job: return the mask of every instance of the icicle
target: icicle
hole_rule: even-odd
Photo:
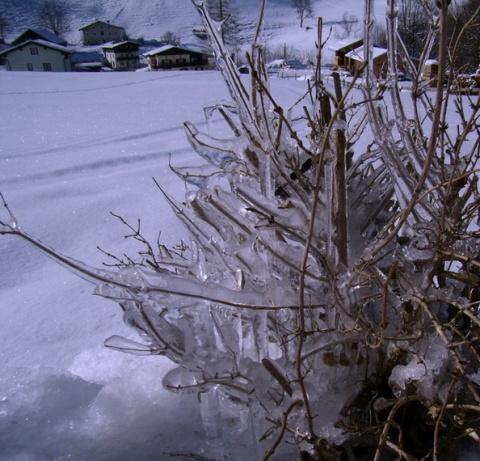
[[[203,427],[207,443],[214,446],[219,446],[223,445],[222,434],[222,420],[218,393],[215,388],[206,392],[199,393],[200,410],[202,418]]]
[[[104,342],[104,345],[109,348],[130,354],[143,356],[146,355],[159,355],[166,350],[158,347],[158,346],[143,344],[139,343],[123,337],[117,335],[113,335]]]
[[[236,143],[230,142],[226,140],[217,140],[212,138],[207,135],[202,133],[191,124],[186,121],[184,125],[188,140],[197,153],[210,163],[215,166],[223,169],[227,166],[240,160],[236,153]]]

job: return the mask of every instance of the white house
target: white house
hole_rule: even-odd
[[[83,34],[83,43],[85,46],[90,45],[99,45],[110,42],[120,42],[127,39],[126,33],[124,28],[105,21],[97,20],[79,29]]]
[[[11,71],[40,71],[69,72],[73,70],[72,64],[70,58],[72,51],[63,46],[59,45],[43,40],[30,40],[12,47],[0,53],[0,57],[4,58],[6,68]]]
[[[136,69],[140,66],[139,51],[139,46],[137,43],[129,41],[122,41],[124,42],[105,44],[102,48],[105,58],[113,70],[129,70]]]

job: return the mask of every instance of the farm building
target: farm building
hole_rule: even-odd
[[[83,35],[83,43],[85,46],[92,45],[101,45],[110,42],[120,42],[127,39],[126,33],[124,28],[110,23],[106,21],[97,20],[79,29]]]
[[[179,46],[167,45],[162,47],[152,50],[144,54],[148,60],[148,65],[150,70],[204,70],[208,68],[208,55]]]

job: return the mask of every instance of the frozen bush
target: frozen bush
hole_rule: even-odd
[[[462,448],[460,441],[478,442],[480,400],[478,373],[480,249],[478,222],[479,103],[470,96],[450,94],[448,85],[432,89],[407,54],[396,30],[396,1],[390,0],[387,17],[389,45],[388,78],[374,76],[370,33],[375,24],[371,0],[365,0],[365,62],[345,89],[336,73],[333,88],[325,85],[320,74],[322,39],[319,34],[317,71],[302,100],[291,110],[280,106],[271,94],[259,39],[260,25],[248,59],[252,78],[248,85],[238,72],[221,40],[221,24],[211,20],[202,3],[194,1],[207,29],[219,68],[230,91],[231,100],[205,109],[207,119],[220,114],[233,132],[230,140],[218,139],[187,122],[184,132],[205,166],[173,169],[190,188],[182,204],[164,193],[165,198],[190,232],[191,241],[173,249],[150,245],[138,232],[133,236],[147,246],[139,258],[131,258],[116,270],[97,270],[62,256],[26,234],[12,219],[1,222],[0,233],[21,236],[78,274],[97,283],[96,293],[120,304],[126,323],[139,332],[139,342],[113,336],[106,341],[107,347],[139,355],[162,354],[178,365],[163,377],[163,386],[173,392],[198,393],[206,438],[211,446],[211,456],[231,459],[241,446],[257,446],[267,460],[280,451],[291,454],[302,450],[304,459],[441,459],[440,453]],[[442,0],[435,6],[424,5],[431,18],[431,28],[419,66],[434,54],[439,63],[438,82],[447,81],[451,58],[447,49],[445,21],[449,2]],[[400,92],[398,65],[400,61],[413,78],[410,92]],[[371,143],[365,152],[356,151],[356,141],[371,134]],[[455,110],[459,121],[453,128],[449,116]],[[406,97],[414,111],[407,112]],[[299,108],[302,117],[291,116]]]

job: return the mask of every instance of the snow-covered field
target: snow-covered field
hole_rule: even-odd
[[[154,241],[161,230],[161,241],[171,246],[185,233],[152,181],[154,176],[165,191],[180,199],[184,197],[183,183],[169,170],[169,160],[178,167],[196,161],[183,132],[182,122],[188,120],[207,131],[203,107],[228,97],[221,75],[213,72],[59,74],[0,72],[0,189],[21,226],[28,232],[63,253],[98,267],[108,259],[97,248],[119,255],[133,250],[124,236],[128,231],[109,212],[119,214],[133,224],[141,217],[142,232]],[[93,295],[94,286],[79,279],[20,240],[10,236],[1,236],[0,241],[0,359],[0,460],[16,461],[59,460],[154,460],[171,459],[162,452],[202,453],[202,435],[196,396],[179,396],[163,390],[160,379],[171,364],[161,357],[134,357],[104,348],[103,341],[114,333],[136,339],[135,333],[123,324],[120,308],[115,304]],[[295,101],[306,87],[305,81],[273,79],[272,88],[287,104]],[[227,135],[218,119],[212,124],[217,133]]]

